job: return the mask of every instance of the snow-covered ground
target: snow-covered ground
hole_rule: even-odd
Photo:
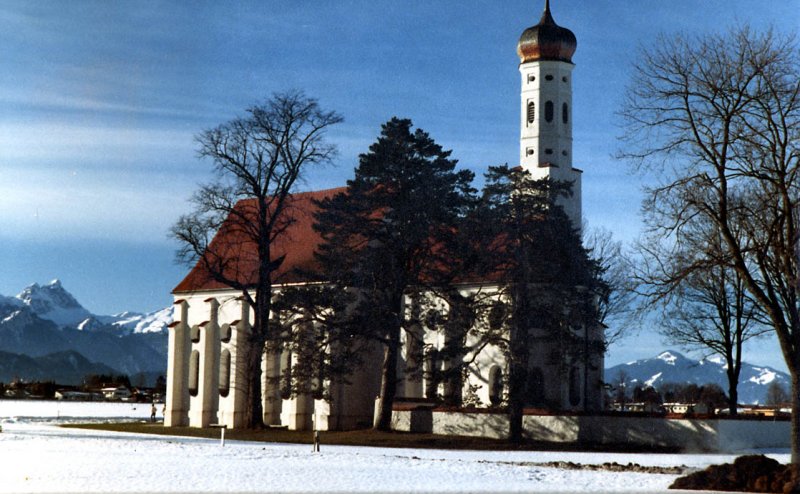
[[[117,403],[70,403],[0,400],[0,492],[155,492],[160,491],[227,492],[376,492],[664,492],[677,475],[559,469],[531,464],[555,461],[566,461],[585,464],[601,464],[606,462],[635,463],[646,466],[686,466],[698,468],[734,460],[732,455],[691,455],[525,452],[448,451],[333,446],[323,444],[320,453],[312,453],[311,446],[227,441],[224,447],[214,440],[90,431],[56,427],[60,423],[149,418],[149,406]],[[789,462],[788,451],[777,451],[768,455],[782,462]]]

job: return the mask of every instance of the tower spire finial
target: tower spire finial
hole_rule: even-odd
[[[545,0],[545,11],[548,12],[550,11],[550,4],[549,0]]]

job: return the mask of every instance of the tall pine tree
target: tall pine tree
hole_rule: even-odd
[[[379,406],[375,427],[383,431],[390,428],[392,405],[396,393],[401,331],[410,324],[404,305],[406,298],[452,278],[448,272],[446,245],[475,199],[471,183],[474,174],[466,170],[455,171],[456,161],[421,129],[412,130],[411,120],[394,118],[382,125],[381,134],[366,154],[360,155],[354,178],[347,183],[347,191],[320,202],[315,227],[325,239],[318,252],[323,278],[342,288],[354,288],[358,293],[358,300],[352,311],[352,318],[363,322],[362,335],[380,342],[384,350]]]
[[[563,380],[567,380],[566,362],[579,362],[586,367],[591,365],[592,357],[602,353],[604,349],[599,333],[593,330],[599,328],[598,298],[607,293],[598,264],[592,260],[583,245],[578,231],[558,204],[559,197],[570,194],[570,184],[546,180],[535,180],[522,168],[490,167],[480,206],[475,214],[473,234],[480,237],[474,244],[484,246],[479,269],[485,276],[497,280],[500,289],[498,299],[506,303],[502,324],[489,325],[483,338],[505,339],[509,363],[508,388],[509,439],[513,442],[521,442],[523,408],[529,404],[530,351],[534,333],[545,334],[549,344],[555,349]],[[503,332],[500,338],[495,334],[498,330]],[[586,392],[580,401],[586,402]],[[583,389],[588,384],[584,378]]]

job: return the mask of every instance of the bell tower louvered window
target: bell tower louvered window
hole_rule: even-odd
[[[529,101],[527,107],[527,123],[531,125],[534,121],[535,117],[535,104],[533,101]]]

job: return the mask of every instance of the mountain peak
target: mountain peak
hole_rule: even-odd
[[[77,324],[91,316],[88,310],[82,307],[78,302],[63,286],[60,280],[56,279],[43,286],[33,282],[15,297],[26,305],[39,317],[50,320],[61,326],[68,326]]]
[[[681,354],[672,350],[664,351],[657,356],[656,359],[664,361],[667,365],[675,365],[677,361],[685,360],[685,357]]]

